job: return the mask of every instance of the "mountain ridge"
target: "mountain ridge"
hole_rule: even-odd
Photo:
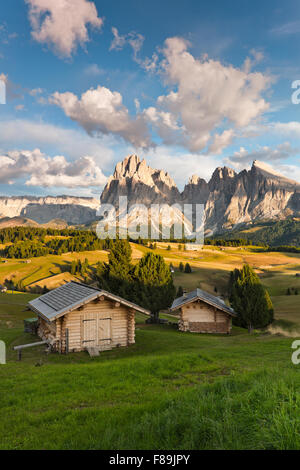
[[[101,204],[111,204],[118,210],[119,196],[127,196],[129,207],[136,204],[143,204],[148,207],[152,204],[167,205],[182,204],[205,204],[205,229],[208,234],[219,233],[236,227],[242,224],[249,224],[262,220],[278,221],[291,217],[300,217],[300,184],[282,175],[264,162],[254,161],[250,170],[243,170],[238,172],[226,166],[216,168],[208,182],[199,175],[192,175],[182,191],[178,189],[172,177],[164,170],[151,168],[146,161],[134,154],[126,156],[124,160],[117,163],[114,173],[109,178],[100,198]],[[99,199],[88,197],[63,196],[14,196],[10,197],[0,196],[0,219],[22,217],[42,225],[56,219],[64,221],[69,225],[89,225],[97,220],[97,210],[100,204]],[[176,218],[178,222],[181,217],[180,210],[176,210]],[[132,213],[131,220],[136,216]]]
[[[135,204],[143,204],[147,206],[154,204],[177,204],[196,203],[205,205],[205,228],[212,233],[232,228],[241,223],[250,223],[262,219],[279,220],[291,216],[300,217],[300,184],[282,175],[265,163],[255,160],[250,170],[243,170],[238,173],[234,170],[226,166],[216,168],[208,182],[196,174],[192,176],[181,193],[167,172],[149,167],[145,160],[141,161],[137,155],[130,155],[117,164],[115,172],[109,179],[101,195],[101,203],[113,204],[117,209],[119,196],[127,196],[129,206]]]

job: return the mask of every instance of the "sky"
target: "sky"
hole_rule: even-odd
[[[208,180],[217,166],[229,166],[238,171],[251,168],[253,159],[263,161],[290,178],[300,182],[300,4],[298,0],[217,0],[213,2],[206,0],[159,0],[114,0],[10,0],[2,5],[0,16],[0,102],[2,85],[6,88],[6,102],[0,105],[0,194],[5,196],[18,195],[70,195],[99,197],[108,177],[113,173],[116,163],[133,153],[145,159],[151,167],[167,170],[181,190],[192,175],[196,174]]]

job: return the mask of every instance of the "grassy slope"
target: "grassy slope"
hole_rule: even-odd
[[[175,266],[175,272],[174,279],[175,285],[191,290],[200,287],[214,295],[216,286],[218,294],[226,294],[230,270],[240,268],[244,263],[248,263],[254,268],[261,278],[262,282],[269,291],[275,308],[275,319],[282,320],[294,323],[300,330],[300,277],[296,277],[296,273],[300,273],[300,255],[289,253],[260,253],[258,248],[229,248],[210,247],[198,252],[190,252],[178,251],[178,245],[173,243],[171,252],[166,250],[168,243],[159,243],[156,252],[164,256],[167,261]],[[191,274],[180,273],[178,267],[180,262],[189,262],[193,269]],[[286,296],[286,292],[288,288],[298,289],[299,295]],[[147,248],[135,245],[136,249],[145,252]]]
[[[41,347],[24,351],[22,363],[16,362],[16,353],[10,350],[12,345],[35,340],[31,335],[22,333],[22,321],[29,315],[24,310],[25,303],[33,296],[21,294],[0,296],[0,338],[6,340],[8,348],[8,364],[0,367],[0,448],[21,449],[244,449],[285,449],[300,449],[300,392],[300,368],[291,364],[291,339],[259,334],[250,335],[236,328],[232,336],[217,336],[184,334],[171,327],[139,324],[143,317],[138,317],[136,345],[102,353],[100,357],[91,359],[85,352],[66,356],[46,355]]]
[[[246,262],[253,266],[261,277],[262,281],[269,291],[275,307],[275,314],[277,319],[289,321],[300,324],[300,296],[286,296],[287,287],[293,287],[298,289],[300,294],[300,277],[296,278],[296,273],[300,273],[300,255],[289,253],[263,253],[255,248],[231,248],[207,247],[199,252],[186,252],[178,250],[178,244],[171,244],[172,251],[165,250],[170,243],[158,243],[155,252],[164,256],[167,262],[172,263],[176,270],[174,278],[176,286],[180,285],[189,290],[200,287],[214,294],[215,286],[219,294],[226,294],[229,272],[235,268],[240,267]],[[25,286],[32,285],[46,286],[51,289],[73,279],[81,280],[79,276],[73,276],[68,272],[63,272],[69,268],[72,260],[88,258],[92,271],[98,261],[107,261],[107,252],[97,251],[95,252],[71,253],[60,256],[51,255],[45,258],[32,258],[30,265],[18,260],[10,260],[6,263],[0,263],[0,283],[4,283],[4,279],[13,277],[15,282],[22,280]],[[133,261],[137,262],[148,249],[140,245],[132,244],[133,252]],[[193,274],[183,274],[178,271],[179,262],[190,263],[193,269]]]
[[[137,341],[135,346],[102,353],[101,357],[92,359],[85,353],[46,356],[43,348],[35,348],[24,351],[22,363],[18,363],[10,347],[38,339],[23,333],[23,319],[34,315],[24,310],[29,299],[33,297],[28,294],[0,294],[0,338],[8,344],[8,364],[0,367],[0,448],[22,449],[31,448],[130,449],[211,449],[273,449],[300,449],[300,372],[300,368],[291,364],[291,339],[261,334],[250,335],[236,328],[232,337],[183,334],[168,326],[145,326],[143,315],[137,315]],[[247,261],[256,268],[272,297],[275,307],[276,318],[300,324],[300,296],[285,296],[287,287],[300,287],[300,279],[294,276],[300,269],[300,255],[273,253],[258,253],[242,249],[206,249],[199,253],[179,252],[174,244],[171,251],[166,251],[167,244],[159,244],[157,251],[176,267],[182,262],[189,262],[193,268],[193,274],[175,273],[175,284],[191,289],[199,286],[213,293],[215,286],[220,293],[225,293],[229,271]],[[43,286],[54,279],[44,280],[56,266],[70,263],[72,259],[88,257],[92,265],[108,256],[102,252],[34,259],[29,265],[14,261],[0,265],[0,279],[14,272],[18,276],[27,277],[28,283],[40,281]],[[134,245],[134,259],[138,259],[148,249]],[[177,318],[163,315],[174,322]]]
[[[176,270],[174,278],[176,286],[180,285],[189,290],[200,287],[214,294],[216,287],[219,294],[226,294],[229,272],[235,268],[240,267],[246,262],[253,266],[261,277],[262,281],[269,291],[275,307],[276,319],[285,320],[300,324],[300,296],[286,296],[287,287],[297,288],[300,294],[300,277],[296,278],[296,273],[300,273],[300,254],[284,253],[264,253],[255,248],[231,248],[207,247],[199,252],[186,252],[178,250],[178,244],[171,244],[171,251],[165,250],[170,243],[158,243],[155,252],[164,256],[167,262],[172,263]],[[44,285],[51,289],[73,279],[81,280],[80,276],[72,276],[69,272],[65,272],[70,266],[72,260],[88,258],[92,271],[98,262],[107,260],[107,252],[97,251],[95,252],[71,253],[60,256],[51,255],[43,258],[32,258],[30,265],[18,260],[10,260],[6,263],[0,263],[0,283],[13,276],[15,282],[22,280],[25,286]],[[133,261],[137,262],[149,249],[137,244],[132,244],[133,252]],[[193,269],[193,274],[183,274],[178,271],[179,262],[190,263]]]

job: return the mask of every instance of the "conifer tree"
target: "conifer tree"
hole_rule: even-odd
[[[183,290],[182,286],[179,286],[177,292],[176,298],[182,297],[184,293]]]
[[[186,263],[184,270],[185,273],[191,273],[192,271],[191,267],[189,263]]]
[[[175,289],[171,273],[169,267],[165,262],[162,256],[149,252],[144,255],[135,268],[134,273],[134,277],[137,283],[136,293],[139,298],[135,300],[146,308],[150,310],[152,314],[152,318],[154,322],[159,322],[159,311],[169,307],[174,299],[175,293]]]
[[[131,289],[130,284],[132,281],[132,273],[133,267],[131,263],[131,255],[132,251],[129,242],[126,240],[121,240],[117,239],[111,246],[108,258],[108,263],[104,263],[99,265],[97,272],[100,288],[107,290],[115,294],[131,300]]]
[[[255,328],[262,328],[267,326],[273,321],[274,315],[273,306],[269,295],[267,291],[262,285],[258,277],[251,267],[247,264],[240,270],[236,269],[231,273],[230,280],[230,301],[233,308],[239,316],[234,321],[236,325],[247,328],[250,333]]]

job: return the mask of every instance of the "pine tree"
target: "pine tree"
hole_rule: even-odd
[[[179,286],[177,292],[176,298],[182,297],[184,293],[183,290],[182,286]]]
[[[190,267],[189,263],[186,263],[184,271],[186,273],[191,273],[192,272],[191,265]]]
[[[245,265],[241,270],[235,270],[231,273],[230,280],[230,301],[232,306],[238,315],[238,318],[234,320],[235,324],[242,327],[247,328],[250,333],[253,328],[262,328],[267,326],[274,320],[274,315],[273,306],[269,295],[267,291],[262,285],[257,275],[249,265]]]
[[[130,284],[132,281],[132,275],[133,267],[131,263],[131,255],[132,251],[129,242],[126,240],[118,240],[117,238],[111,246],[108,258],[108,263],[104,263],[98,267],[97,274],[100,288],[107,290],[115,294],[131,300],[131,289]]]
[[[76,270],[77,266],[76,261],[72,261],[71,266],[71,274],[74,275],[76,274]]]
[[[184,270],[184,266],[182,262],[180,262],[179,267],[180,272],[183,272]]]
[[[171,273],[169,267],[165,262],[162,256],[149,252],[143,256],[135,268],[134,272],[134,276],[136,283],[136,294],[138,298],[136,301],[151,311],[152,317],[154,322],[159,322],[159,311],[169,307],[174,299],[175,293],[175,289]]]

